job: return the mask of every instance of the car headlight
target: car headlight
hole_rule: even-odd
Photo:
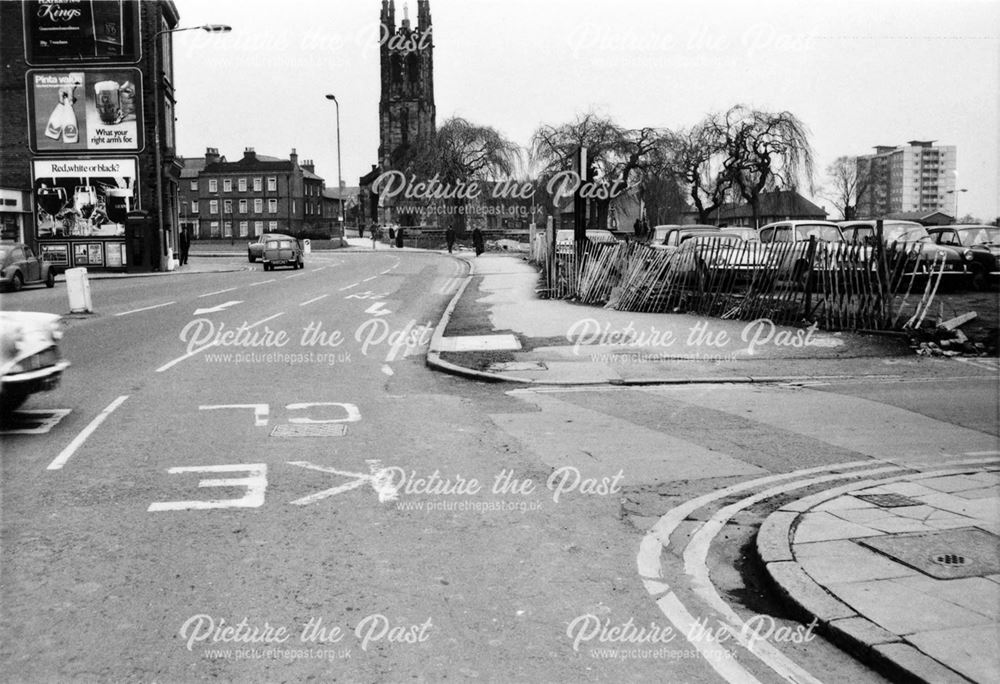
[[[973,252],[970,250],[965,250],[963,254],[964,259],[968,261],[972,261],[974,257]]]
[[[0,335],[0,353],[3,359],[11,359],[16,356],[20,348],[23,337],[23,330],[18,326],[5,328]]]

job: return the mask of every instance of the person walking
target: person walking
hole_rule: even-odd
[[[446,230],[445,236],[446,238],[447,247],[449,254],[453,253],[453,248],[455,243],[456,237],[455,231],[453,227],[449,226]]]
[[[189,228],[185,226],[181,228],[179,238],[179,249],[180,247],[179,259],[180,265],[187,265],[190,246]]]
[[[379,238],[381,230],[378,224],[373,222],[370,231],[372,243],[372,248],[374,252],[376,249],[377,241]]]
[[[473,243],[475,251],[477,257],[483,253],[484,249],[484,241],[482,231],[477,226],[473,231]]]
[[[395,234],[395,243],[397,248],[402,249],[404,245],[404,229],[401,227],[397,227]]]

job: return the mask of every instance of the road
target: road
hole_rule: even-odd
[[[460,283],[462,263],[430,252],[326,253],[312,257],[304,271],[257,271],[91,282],[96,314],[68,317],[64,351],[73,364],[60,388],[31,400],[37,434],[3,434],[3,669],[21,681],[723,681],[732,663],[762,681],[783,681],[781,672],[732,643],[713,655],[703,639],[687,640],[675,607],[668,613],[648,593],[638,554],[645,529],[681,506],[708,497],[680,521],[673,538],[685,549],[704,520],[729,501],[711,497],[731,485],[867,459],[940,460],[997,448],[995,379],[884,384],[863,380],[814,386],[516,389],[432,373],[422,364],[430,331]],[[668,548],[662,561],[678,602],[694,620],[684,631],[714,627],[707,586],[745,620],[771,615],[790,630],[801,626],[787,618],[760,584],[745,550],[761,520],[778,505],[769,499],[747,507],[701,549],[700,561]],[[804,641],[775,644],[797,667],[819,681],[882,681],[863,665],[811,633]],[[64,312],[63,286],[18,293],[19,308]]]

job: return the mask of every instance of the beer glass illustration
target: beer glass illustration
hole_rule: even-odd
[[[36,191],[36,198],[39,209],[39,235],[49,234],[53,236],[57,234],[57,216],[66,204],[66,193],[63,187],[48,187],[44,185]]]
[[[95,100],[96,108],[102,123],[106,125],[114,124],[120,121],[120,112],[121,108],[120,93],[120,87],[118,83],[114,81],[102,81],[95,84]]]
[[[105,190],[105,212],[109,220],[117,224],[124,224],[128,214],[131,191],[127,189],[117,188],[109,188]]]
[[[97,194],[94,186],[76,186],[74,191],[73,204],[74,211],[77,215],[77,219],[73,233],[79,235],[90,235],[92,231],[92,227],[90,219],[97,206]]]

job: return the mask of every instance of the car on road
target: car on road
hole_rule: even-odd
[[[31,394],[51,390],[60,382],[62,373],[70,364],[61,357],[58,342],[62,336],[59,315],[46,313],[15,311],[0,311],[0,412],[7,415],[21,405]]]
[[[44,261],[39,255],[35,255],[29,246],[23,243],[11,242],[2,242],[0,246],[0,286],[11,291],[19,291],[24,285],[43,284],[50,288],[55,286],[55,271],[48,262]]]
[[[884,220],[882,227],[882,244],[887,247],[893,247],[907,251],[906,265],[903,271],[903,277],[915,276],[926,277],[936,262],[942,274],[958,284],[965,279],[968,262],[972,257],[970,252],[952,246],[935,244],[926,227],[917,222],[901,220]],[[877,221],[873,220],[838,221],[845,239],[849,244],[874,245],[877,241]]]
[[[935,227],[927,230],[937,245],[949,246],[967,251],[969,282],[975,290],[986,290],[991,284],[995,285],[1000,277],[1000,227],[996,226],[971,224],[954,225]]]
[[[303,249],[298,240],[290,236],[270,236],[265,242],[261,260],[265,271],[271,271],[277,266],[289,266],[296,270],[304,267]]]
[[[289,237],[282,234],[273,233],[263,233],[256,241],[248,243],[248,259],[250,263],[254,263],[258,260],[262,259],[265,244],[267,240],[275,237]]]

